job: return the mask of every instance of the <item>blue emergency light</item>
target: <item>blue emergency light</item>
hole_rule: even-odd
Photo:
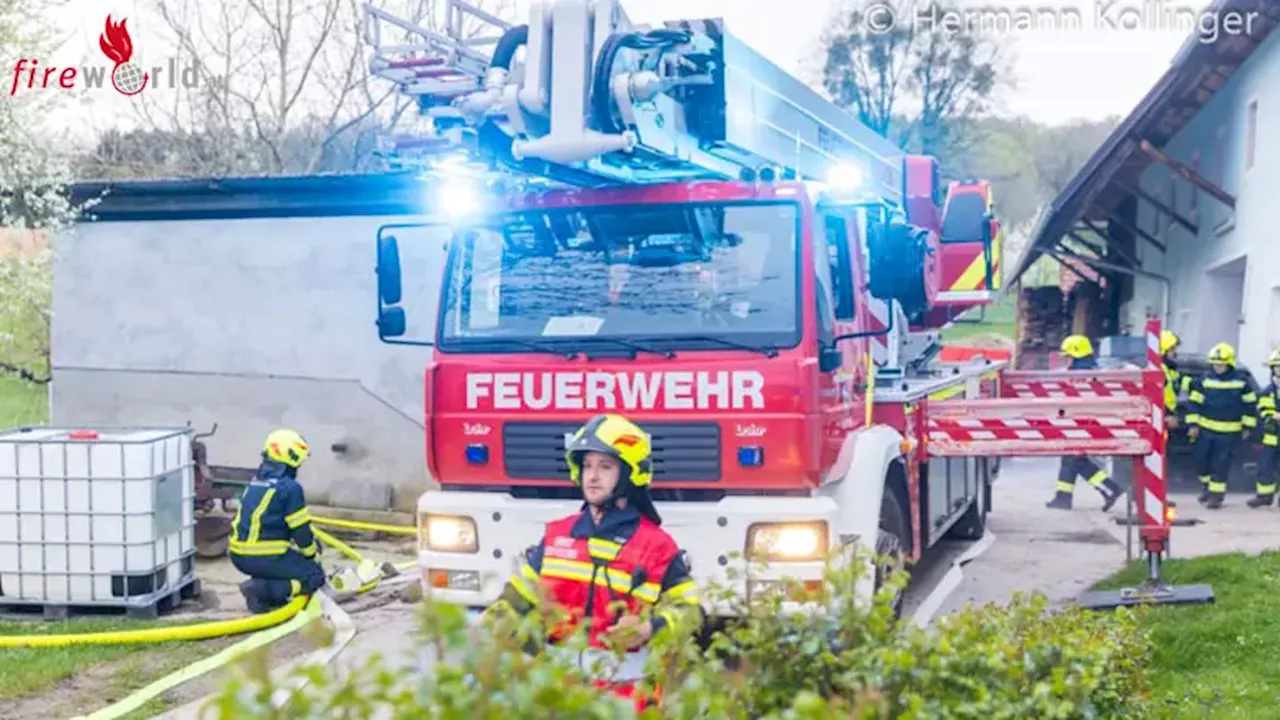
[[[471,444],[466,447],[465,452],[466,459],[469,463],[479,465],[487,464],[489,457],[489,450],[486,444]]]
[[[746,467],[758,467],[763,465],[764,461],[764,448],[757,446],[744,446],[738,448],[737,453],[739,465]]]

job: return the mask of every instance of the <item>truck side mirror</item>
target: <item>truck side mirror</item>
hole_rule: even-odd
[[[402,337],[406,331],[406,316],[402,307],[396,306],[388,306],[380,310],[377,322],[380,339]]]
[[[843,360],[843,356],[835,342],[830,343],[825,343],[820,346],[818,361],[819,368],[821,372],[833,372],[841,367]]]
[[[402,290],[400,261],[397,238],[391,234],[384,235],[380,233],[377,239],[377,262],[376,271],[379,296],[383,305],[397,305],[402,299]]]

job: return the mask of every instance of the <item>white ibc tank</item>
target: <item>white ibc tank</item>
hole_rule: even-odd
[[[35,603],[71,605],[138,605],[177,591],[194,576],[194,485],[189,428],[105,429],[63,428],[23,428],[0,432],[0,605]]]

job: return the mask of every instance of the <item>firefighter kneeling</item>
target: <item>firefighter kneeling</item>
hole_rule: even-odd
[[[1195,457],[1200,480],[1204,486],[1198,500],[1210,509],[1219,509],[1224,503],[1228,475],[1235,452],[1243,437],[1247,439],[1250,429],[1257,426],[1256,407],[1258,399],[1253,379],[1245,372],[1235,367],[1235,350],[1227,343],[1218,343],[1206,355],[1212,371],[1192,381],[1189,390],[1188,434],[1195,444]]]
[[[309,510],[302,487],[296,477],[298,469],[308,456],[309,448],[305,440],[295,431],[282,429],[271,433],[265,441],[261,464],[242,496],[229,543],[229,553],[234,566],[251,578],[239,586],[250,611],[258,614],[285,605],[295,596],[312,594],[325,584],[326,578],[318,559],[318,547],[311,527]]]
[[[512,612],[525,614],[537,607],[543,597],[587,622],[589,645],[595,648],[608,648],[607,640],[617,641],[633,653],[658,633],[672,627],[697,631],[704,618],[686,557],[665,529],[647,490],[653,475],[650,440],[643,430],[619,415],[599,415],[589,421],[567,443],[566,455],[572,483],[581,487],[585,500],[583,510],[548,524],[542,542],[528,550],[522,567],[508,582],[500,598],[488,611],[492,613]],[[570,620],[550,630],[548,641],[553,644],[564,640],[576,630],[577,621]],[[611,684],[597,683],[629,698],[633,690],[631,683]],[[636,704],[643,707],[648,699],[639,697]]]

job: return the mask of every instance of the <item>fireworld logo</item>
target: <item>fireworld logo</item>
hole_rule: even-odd
[[[133,97],[149,87],[175,87],[194,88],[202,81],[198,60],[181,66],[175,58],[169,58],[166,66],[153,66],[148,71],[135,62],[133,41],[127,28],[127,17],[115,22],[108,14],[104,30],[99,36],[99,48],[113,64],[110,69],[104,65],[92,65],[60,67],[41,64],[38,59],[27,57],[18,59],[14,66],[10,95],[16,95],[20,89],[33,90],[55,88],[69,90],[79,87],[94,89],[102,89],[109,74],[111,86],[122,95]]]

